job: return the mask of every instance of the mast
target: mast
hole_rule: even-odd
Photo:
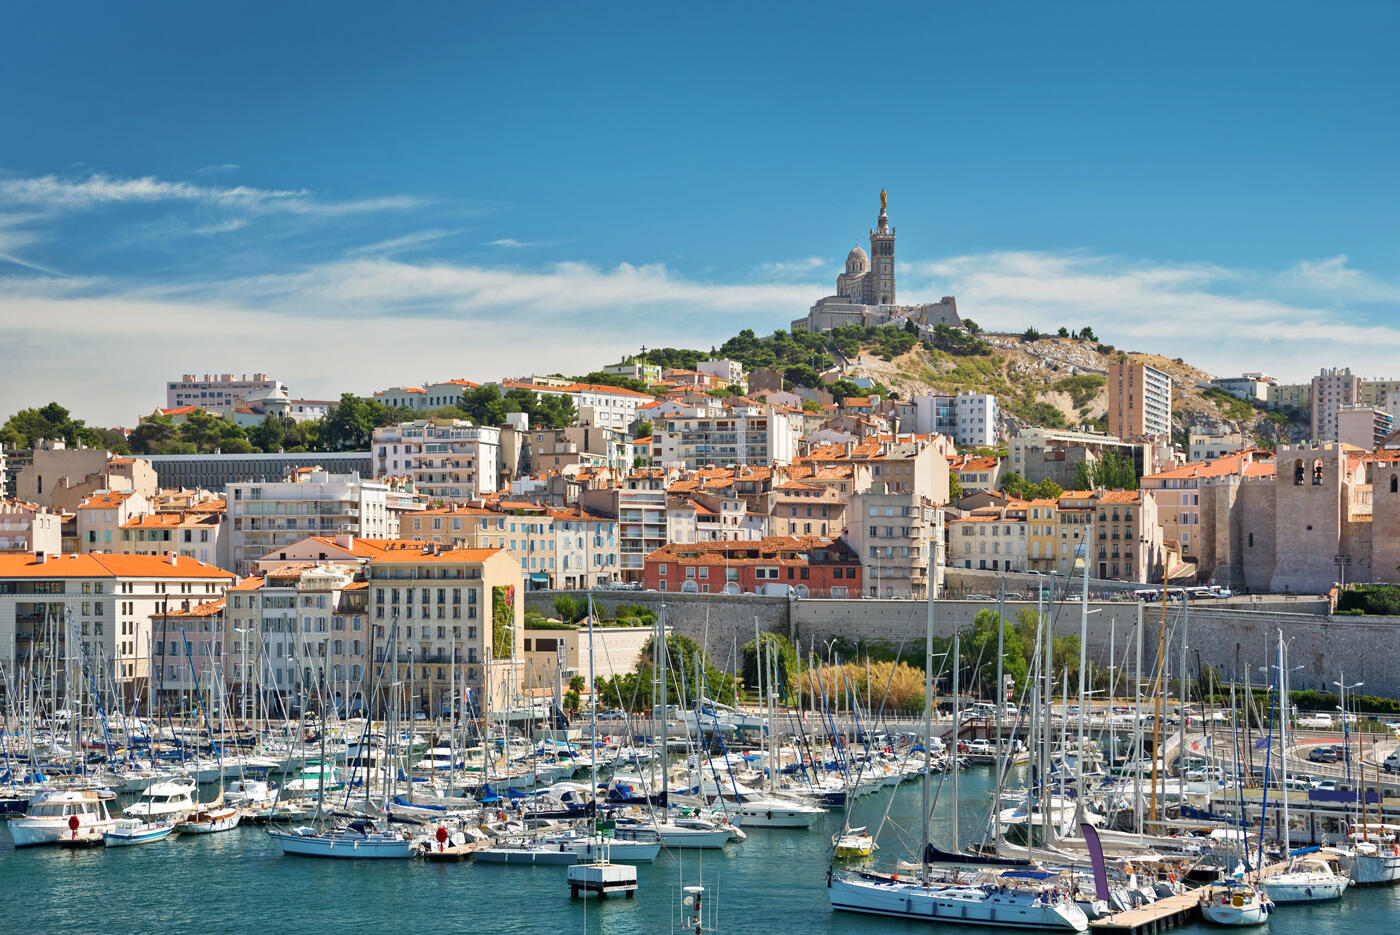
[[[1143,646],[1144,618],[1144,604],[1138,600],[1135,630],[1134,698],[1134,809],[1136,816],[1137,831],[1140,839],[1143,833],[1142,788],[1142,761],[1143,735],[1141,717],[1141,696],[1142,684],[1141,673]]]
[[[1283,632],[1279,628],[1277,653],[1279,670],[1280,739],[1281,745],[1280,761],[1282,784],[1281,800],[1282,804],[1282,830],[1281,834],[1285,855],[1291,846],[1291,829],[1289,823],[1289,795],[1287,762],[1289,710],[1288,679]]]
[[[665,636],[665,624],[664,619],[666,606],[663,602],[660,606],[660,613],[657,618],[660,685],[660,721],[659,728],[661,772],[661,798],[663,808],[669,808],[668,751],[667,721],[668,717],[668,690],[667,679],[668,647]]]
[[[1188,711],[1188,696],[1187,677],[1188,673],[1187,650],[1187,639],[1189,631],[1189,597],[1185,588],[1183,588],[1182,601],[1182,626],[1180,648],[1180,662],[1178,676],[1179,720],[1179,734],[1178,755],[1179,759],[1185,756],[1186,746],[1186,723]]]
[[[996,717],[995,762],[996,778],[992,805],[993,827],[993,848],[1000,840],[999,817],[1003,776],[1005,772],[1005,766],[1003,762],[1002,725],[1005,693],[1003,684],[1004,676],[1004,643],[1006,578],[1002,575],[999,582],[997,625],[998,629],[996,677],[993,699],[996,705]]]
[[[932,762],[931,754],[933,693],[933,643],[936,587],[929,586],[926,608],[925,659],[924,766],[921,788],[922,813],[921,856],[922,882],[926,887],[929,882],[929,865],[927,852],[930,842],[930,777]]]
[[[959,853],[958,801],[959,795],[959,775],[958,748],[960,737],[960,633],[955,631],[953,645],[952,683],[953,693],[953,753],[951,766],[952,772],[952,795],[953,853]]]
[[[1077,760],[1076,809],[1075,823],[1077,827],[1083,817],[1084,803],[1084,775],[1086,749],[1085,722],[1087,711],[1086,682],[1088,595],[1089,569],[1093,531],[1092,523],[1086,531],[1084,545],[1081,605],[1078,688],[1079,717],[1077,742],[1078,746]]]
[[[1166,647],[1166,607],[1168,599],[1168,583],[1170,575],[1170,558],[1166,557],[1163,566],[1162,603],[1157,652],[1156,675],[1154,689],[1154,716],[1149,820],[1155,823],[1157,819],[1157,789],[1159,768],[1162,710],[1162,684]]]
[[[597,834],[597,790],[598,784],[596,742],[596,726],[597,706],[594,694],[593,609],[591,590],[587,597],[589,654],[590,730],[590,800],[589,804],[590,822],[590,843]],[[606,859],[606,851],[599,839],[599,853],[601,859]]]

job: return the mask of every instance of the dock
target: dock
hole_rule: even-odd
[[[582,893],[597,893],[601,899],[613,893],[624,893],[627,899],[633,898],[637,889],[637,872],[634,866],[627,864],[614,864],[602,861],[570,865],[568,869],[568,882],[571,898],[577,898]]]
[[[1090,931],[1128,935],[1148,935],[1199,920],[1199,904],[1202,898],[1215,898],[1217,888],[1214,883],[1161,899],[1142,907],[1110,915],[1090,922]],[[1261,879],[1283,871],[1287,862],[1278,862],[1265,867],[1259,875]]]

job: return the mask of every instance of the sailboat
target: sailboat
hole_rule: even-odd
[[[323,812],[326,772],[317,773],[319,785],[313,824],[284,831],[269,828],[268,833],[286,855],[349,859],[405,859],[414,856],[419,846],[404,834],[380,828],[374,821],[367,819],[352,821],[345,826],[327,827],[324,822]],[[326,739],[325,706],[321,703],[320,762],[326,762]]]
[[[1338,872],[1321,853],[1319,847],[1311,846],[1298,849],[1290,853],[1287,868],[1282,872],[1265,879],[1263,885],[1270,899],[1276,904],[1321,902],[1339,899],[1351,882],[1349,877]]]
[[[829,870],[828,878],[829,897],[834,910],[930,921],[1060,931],[1085,932],[1088,928],[1088,917],[1065,892],[1050,888],[1038,890],[1007,885],[1000,876],[984,882],[961,882],[931,875],[930,860],[935,852],[930,835],[930,793],[934,643],[934,589],[930,586],[926,617],[925,702],[924,745],[925,766],[922,782],[922,850],[918,875],[913,877],[867,871]],[[955,635],[952,693],[956,703],[960,688],[958,674],[959,638]]]
[[[623,892],[629,899],[635,895],[638,877],[636,867],[628,864],[615,864],[610,861],[610,839],[600,833],[597,815],[596,801],[590,801],[588,854],[592,859],[573,864],[567,869],[567,880],[571,896],[576,897],[584,892],[597,892],[601,898],[613,892]],[[598,788],[596,748],[597,742],[597,704],[590,704],[590,743],[596,754],[590,758],[590,791]],[[595,689],[593,626],[593,606],[590,592],[588,599],[589,691],[591,696]],[[660,651],[664,659],[664,629]],[[663,775],[665,749],[663,744]],[[657,852],[661,846],[656,843]]]

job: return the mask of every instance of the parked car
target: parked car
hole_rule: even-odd
[[[1339,752],[1335,747],[1327,746],[1320,746],[1312,749],[1308,755],[1309,762],[1326,763],[1335,763],[1340,761],[1341,757]]]
[[[1383,762],[1383,767],[1386,772],[1400,772],[1400,749],[1397,749],[1388,756]]]

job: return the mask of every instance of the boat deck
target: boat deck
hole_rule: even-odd
[[[1199,918],[1199,903],[1203,896],[1214,897],[1216,887],[1212,884],[1159,900],[1143,907],[1110,915],[1090,922],[1090,931],[1108,933],[1124,933],[1128,935],[1148,935],[1195,921]],[[1284,871],[1287,862],[1279,862],[1265,866],[1260,875],[1265,878]]]

